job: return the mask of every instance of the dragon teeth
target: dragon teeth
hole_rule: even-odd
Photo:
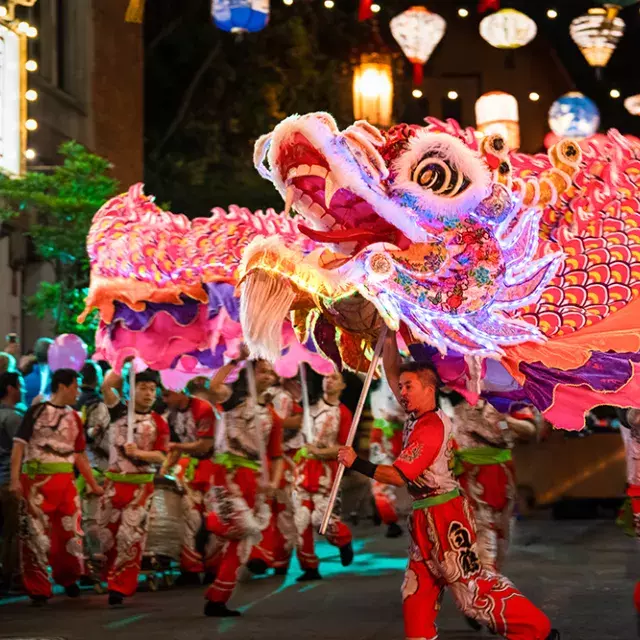
[[[289,215],[294,199],[296,189],[292,186],[288,186],[287,189],[286,195],[284,215],[287,216]]]
[[[335,182],[331,173],[328,173],[325,179],[325,207],[329,208],[334,195],[339,190],[340,186]]]

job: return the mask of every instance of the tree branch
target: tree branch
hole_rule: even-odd
[[[152,157],[157,158],[165,144],[173,135],[185,117],[199,83],[205,73],[221,49],[222,42],[218,41],[217,45],[213,48],[202,62],[191,81],[185,92],[179,109],[174,119],[168,128],[166,132],[151,154]]]

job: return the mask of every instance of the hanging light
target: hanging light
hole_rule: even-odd
[[[517,100],[513,95],[500,91],[493,91],[483,95],[476,101],[475,108],[477,129],[484,135],[499,134],[506,140],[510,149],[515,150],[519,148],[520,144],[519,110]]]
[[[512,9],[503,9],[484,18],[480,24],[480,36],[492,46],[501,49],[515,49],[526,45],[534,39],[537,33],[536,23],[530,17],[519,11]]]
[[[570,35],[580,50],[590,66],[602,68],[606,66],[624,33],[625,23],[623,19],[618,16],[619,6],[609,4],[602,8],[595,8],[589,9],[588,13],[573,20],[570,27]]]
[[[356,120],[365,120],[377,126],[386,127],[390,126],[392,117],[393,93],[392,59],[390,54],[382,53],[363,53],[358,64],[355,69],[353,83],[353,92],[354,114]]]
[[[221,30],[234,33],[243,33],[260,31],[266,26],[269,20],[269,0],[212,0],[212,15],[216,26]]]
[[[390,22],[390,29],[393,36],[408,59],[413,65],[413,80],[414,86],[422,85],[423,75],[423,65],[427,62],[444,35],[446,28],[446,21],[440,16],[429,11],[423,6],[414,6],[393,18]]]
[[[625,107],[629,113],[636,116],[640,116],[640,94],[635,95],[625,99],[624,104]]]
[[[548,119],[551,130],[559,137],[584,138],[590,137],[597,132],[600,122],[600,113],[595,103],[583,94],[579,92],[571,92],[562,96],[553,103],[550,109]]]

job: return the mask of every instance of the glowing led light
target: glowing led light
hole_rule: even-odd
[[[325,8],[330,9],[334,8],[335,4],[334,0],[325,0],[324,4]]]
[[[465,18],[469,16],[469,11],[465,8],[460,8],[458,11],[458,15],[463,18]]]
[[[529,95],[529,99],[532,101],[536,102],[540,99],[540,95],[536,92],[531,92]]]
[[[423,92],[419,89],[414,89],[412,92],[412,96],[415,98],[420,98],[423,96]]]
[[[547,12],[547,17],[551,19],[553,19],[557,18],[558,14],[558,12],[554,9],[549,9]]]
[[[38,98],[38,94],[36,90],[30,89],[25,93],[25,97],[27,100],[32,102],[37,100]]]
[[[283,3],[287,6],[291,6],[293,4],[293,0],[283,0]]]
[[[25,63],[25,67],[27,71],[32,72],[36,71],[38,68],[38,63],[34,60],[29,60]]]
[[[452,90],[448,92],[447,96],[450,100],[454,100],[458,99],[459,96],[457,92]]]
[[[28,119],[25,123],[25,128],[30,131],[35,131],[38,127],[38,122],[34,119]]]
[[[26,32],[27,37],[32,38],[33,38],[37,37],[38,33],[38,31],[36,27],[32,26],[30,26]]]
[[[615,89],[612,89],[610,92],[610,97],[614,98],[615,99],[620,98],[621,94],[619,90]]]
[[[25,151],[25,155],[26,159],[31,160],[35,159],[37,154],[36,153],[34,149],[28,149]]]
[[[372,13],[376,13],[380,12],[381,8],[379,4],[374,4],[376,3],[372,4],[370,8]]]
[[[17,29],[19,33],[23,34],[27,34],[30,28],[30,25],[26,22],[23,21],[18,24]]]
[[[1,8],[0,6],[0,18],[6,17],[8,12],[6,7],[2,6]]]

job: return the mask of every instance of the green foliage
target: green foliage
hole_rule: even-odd
[[[91,322],[79,327],[76,322],[89,281],[89,263],[86,251],[86,240],[93,216],[106,200],[117,194],[118,183],[108,175],[110,164],[106,159],[90,153],[78,143],[71,141],[61,145],[59,149],[63,162],[49,173],[30,172],[21,180],[0,175],[0,201],[4,204],[0,211],[0,221],[14,219],[20,216],[27,216],[30,224],[25,225],[38,255],[54,267],[56,283],[42,282],[35,296],[25,302],[27,310],[40,318],[51,317],[55,322],[55,333],[73,332],[83,336],[89,344],[93,343]]]

